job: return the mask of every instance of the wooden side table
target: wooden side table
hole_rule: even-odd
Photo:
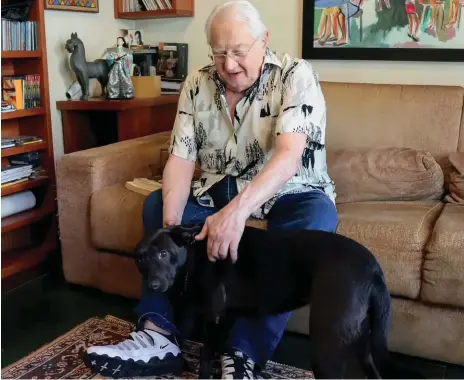
[[[160,132],[172,130],[177,110],[178,95],[162,95],[154,98],[122,100],[108,100],[96,98],[85,101],[64,100],[56,102],[57,109],[61,111],[62,117],[62,125],[65,154],[148,135]]]

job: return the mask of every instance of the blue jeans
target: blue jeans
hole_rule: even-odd
[[[335,206],[328,196],[320,191],[316,190],[311,192],[287,195],[280,197],[267,215],[268,225],[268,230],[277,229],[314,229],[330,231],[335,231],[337,224],[337,214]],[[274,352],[283,334],[291,313],[285,313],[256,320],[241,319],[237,320],[231,331],[226,345],[232,349],[237,349],[248,355],[259,367],[263,368]],[[227,204],[237,193],[236,181],[230,177],[226,177],[208,191],[215,203],[216,208],[209,208],[200,206],[191,194],[188,200],[182,219],[182,223],[192,223],[201,222]],[[172,321],[173,310],[169,301],[162,294],[144,293],[139,303],[136,310],[140,318],[147,318],[158,326],[172,333],[177,331]],[[162,197],[161,190],[152,193],[146,198],[143,208],[143,221],[145,230],[153,230],[162,227]]]

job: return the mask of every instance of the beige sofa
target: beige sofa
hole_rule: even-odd
[[[356,239],[372,250],[384,269],[392,299],[392,322],[389,337],[390,349],[397,352],[464,365],[464,205],[444,202],[443,173],[446,182],[450,168],[447,155],[454,152],[464,152],[464,87],[447,87],[322,83],[328,107],[327,137],[328,169],[337,184],[338,232]],[[142,233],[141,213],[144,196],[126,189],[125,182],[138,177],[150,177],[150,165],[161,171],[160,150],[168,145],[169,133],[164,133],[61,156],[57,163],[57,180],[59,219],[64,275],[68,282],[94,287],[106,292],[140,298],[140,278],[132,261],[97,249],[115,249],[132,250]],[[287,329],[308,334],[308,307],[294,312]],[[396,152],[387,150],[396,147],[401,155],[403,146],[423,153],[408,155],[395,167]],[[395,176],[418,164],[415,172],[395,190]],[[416,191],[413,179],[425,177],[425,183],[416,183],[422,190]],[[388,168],[392,180],[379,179]],[[434,191],[424,190],[432,178]],[[421,169],[430,175],[424,177],[416,176]],[[389,157],[382,158],[382,148]],[[382,186],[393,187],[382,192]],[[374,188],[368,183],[377,181]],[[440,164],[438,174],[436,161]]]

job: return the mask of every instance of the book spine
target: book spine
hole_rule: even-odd
[[[36,21],[13,21],[6,19],[2,19],[2,37],[1,48],[5,51],[28,51],[37,50],[37,44]]]

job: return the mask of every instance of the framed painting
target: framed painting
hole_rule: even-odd
[[[99,0],[45,0],[45,9],[59,10],[68,11],[74,11],[82,12],[99,13]]]
[[[305,59],[369,60],[413,61],[464,61],[464,0],[303,0],[303,39],[302,54]]]

